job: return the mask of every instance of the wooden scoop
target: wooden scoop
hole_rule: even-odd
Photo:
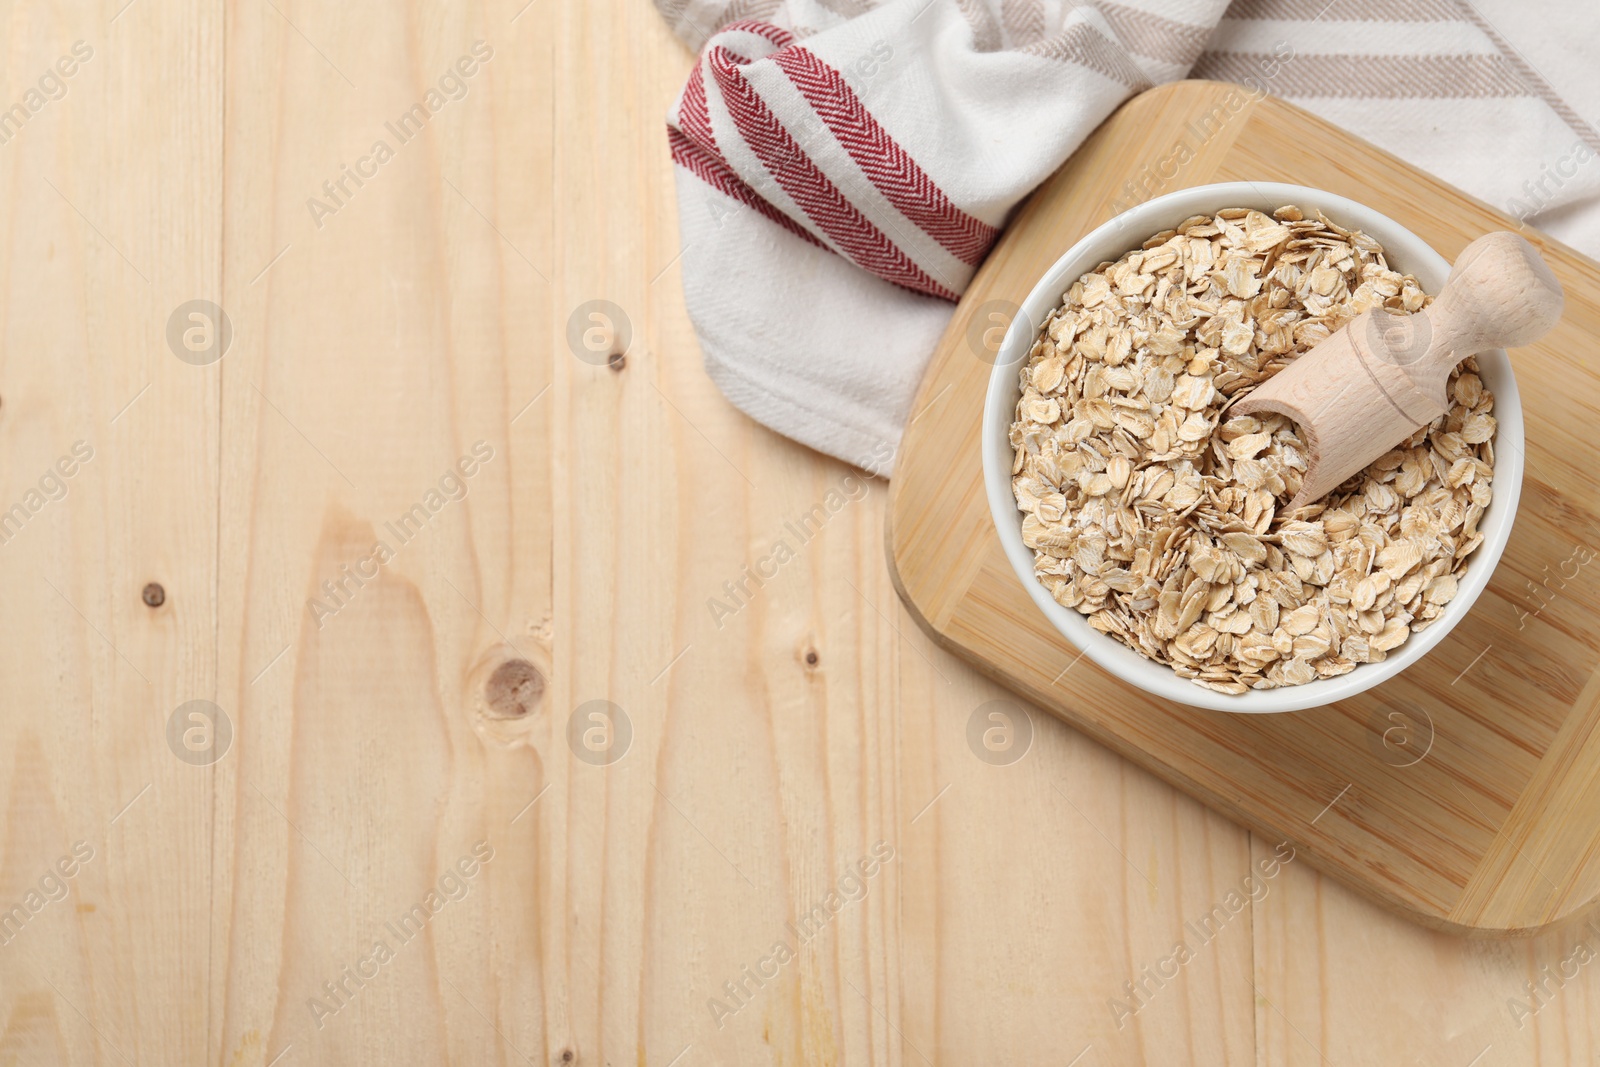
[[[1378,309],[1362,313],[1233,406],[1231,414],[1279,413],[1296,421],[1310,450],[1309,466],[1289,510],[1314,502],[1449,409],[1446,387],[1450,372],[1463,359],[1489,349],[1522,347],[1541,338],[1560,320],[1564,299],[1560,284],[1533,246],[1515,233],[1501,230],[1476,239],[1460,254],[1441,293],[1427,309],[1410,315]]]

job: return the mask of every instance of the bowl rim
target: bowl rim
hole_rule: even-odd
[[[1061,295],[1076,279],[1106,261],[1115,261],[1151,236],[1192,216],[1231,207],[1253,207],[1268,213],[1285,204],[1321,211],[1340,225],[1365,232],[1381,243],[1390,266],[1417,277],[1427,291],[1437,293],[1451,269],[1448,261],[1412,231],[1374,209],[1338,194],[1290,183],[1239,181],[1194,186],[1153,198],[1116,215],[1084,235],[1042,274],[1014,315],[994,359],[985,398],[981,439],[985,487],[992,519],[1008,560],[1035,604],[1079,654],[1125,682],[1155,696],[1189,706],[1235,713],[1272,714],[1323,706],[1355,696],[1401,673],[1438,645],[1468,611],[1487,586],[1508,541],[1519,502],[1524,463],[1523,417],[1512,364],[1503,349],[1478,354],[1479,366],[1495,379],[1496,414],[1494,497],[1478,526],[1484,540],[1474,551],[1455,598],[1427,629],[1413,634],[1381,663],[1361,664],[1347,674],[1300,685],[1231,695],[1206,689],[1094,629],[1082,614],[1057,602],[1033,574],[1034,553],[1021,542],[1022,512],[1017,509],[1011,483],[1012,450],[1008,436],[1019,391],[1018,370]]]

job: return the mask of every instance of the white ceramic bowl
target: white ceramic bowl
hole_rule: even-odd
[[[1233,182],[1194,187],[1158,197],[1113,218],[1066,251],[1031,290],[1001,343],[988,387],[982,435],[985,482],[992,514],[1006,555],[1034,602],[1071,644],[1109,673],[1158,697],[1193,706],[1239,713],[1285,712],[1320,706],[1351,697],[1398,674],[1427,654],[1469,610],[1487,584],[1507,542],[1514,521],[1523,474],[1524,430],[1519,398],[1509,357],[1498,350],[1478,355],[1482,380],[1495,396],[1496,437],[1493,500],[1478,526],[1485,538],[1471,556],[1457,594],[1437,620],[1378,663],[1362,664],[1343,676],[1234,696],[1205,689],[1092,628],[1081,613],[1058,604],[1033,574],[1034,553],[1024,545],[1011,480],[1013,453],[1008,437],[1020,393],[1019,372],[1043,324],[1075,280],[1103,262],[1117,260],[1155,234],[1193,216],[1231,207],[1248,207],[1270,212],[1285,204],[1319,210],[1344,227],[1363,230],[1381,243],[1391,268],[1414,275],[1429,294],[1438,294],[1451,265],[1418,237],[1393,220],[1347,198],[1304,187],[1266,182]]]

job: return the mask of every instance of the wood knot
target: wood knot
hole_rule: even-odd
[[[607,366],[614,372],[619,373],[625,369],[626,365],[626,357],[625,353],[619,351],[609,354],[607,361]]]
[[[519,719],[528,715],[538,707],[545,689],[545,680],[536,667],[525,659],[515,658],[503,662],[495,669],[485,685],[485,699],[491,716],[503,719]]]
[[[143,603],[152,608],[159,608],[165,602],[165,592],[163,587],[160,583],[151,582],[144,587],[141,594]]]
[[[561,1050],[559,1059],[562,1064],[571,1064],[576,1060],[575,1053],[570,1048]]]

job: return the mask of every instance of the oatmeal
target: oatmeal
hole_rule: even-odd
[[[1363,310],[1379,307],[1413,313],[1430,302],[1415,279],[1391,270],[1377,241],[1289,206],[1273,214],[1233,208],[1190,219],[1076,281],[1052,313],[1021,372],[1022,392],[1009,438],[1015,450],[1013,485],[1025,544],[1035,552],[1035,574],[1059,603],[1079,611],[1099,630],[1207,688],[1234,694],[1337,676],[1384,657],[1434,620],[1454,596],[1468,556],[1483,539],[1476,528],[1492,496],[1494,401],[1469,358],[1450,375],[1450,410],[1316,503],[1285,512],[1307,466],[1307,449],[1292,421],[1278,415],[1228,416],[1233,404]]]

